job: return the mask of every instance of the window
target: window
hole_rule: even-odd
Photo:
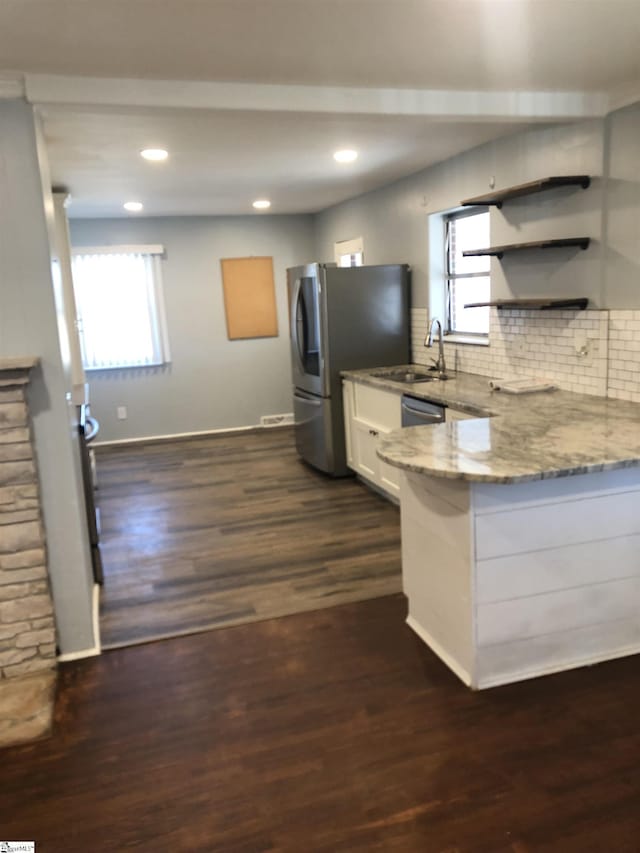
[[[72,263],[73,277],[81,352],[85,369],[93,370],[160,365],[169,360],[160,277],[160,256],[163,251],[162,246],[123,246],[117,247],[83,249],[75,251]]]
[[[445,219],[445,262],[447,325],[447,334],[456,334],[487,337],[489,333],[489,308],[463,308],[466,303],[486,302],[490,300],[490,257],[463,257],[463,251],[488,247],[490,243],[489,238],[489,212],[485,208],[480,211],[475,209],[449,215]]]
[[[334,255],[336,264],[340,267],[362,266],[364,263],[363,238],[359,237],[351,240],[342,241],[334,243]]]

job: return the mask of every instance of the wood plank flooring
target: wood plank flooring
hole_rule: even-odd
[[[102,643],[107,648],[299,612],[394,593],[401,589],[399,510],[352,478],[334,480],[306,466],[296,456],[291,427],[252,432],[96,450],[102,530],[102,550],[106,576],[101,598]]]
[[[634,657],[480,693],[468,691],[405,625],[406,601],[399,595],[120,650],[62,667],[53,739],[1,751],[0,827],[3,838],[37,840],[36,853],[110,853],[117,850],[183,853],[327,853],[385,851],[431,853],[636,853],[640,847],[640,658]]]

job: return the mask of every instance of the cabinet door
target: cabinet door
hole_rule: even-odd
[[[381,461],[376,453],[380,437],[401,426],[400,396],[394,393],[346,380],[343,383],[343,395],[347,457],[347,464],[358,474],[395,498],[399,500],[400,482],[401,470]]]
[[[356,471],[380,486],[380,461],[376,454],[379,432],[367,423],[354,417],[352,422],[354,428],[352,433],[354,440],[353,452]]]
[[[378,459],[380,472],[380,486],[399,500],[400,490],[400,484],[401,470],[398,468]]]

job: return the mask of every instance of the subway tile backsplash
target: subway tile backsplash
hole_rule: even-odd
[[[611,310],[609,314],[609,352],[608,375],[608,396],[612,397],[640,402],[640,311],[617,311]]]
[[[463,371],[492,377],[527,375],[551,380],[560,388],[581,393],[612,397],[640,402],[640,311],[575,310],[545,311],[519,310],[499,311],[493,308],[490,314],[490,346],[445,343],[445,355],[449,366]],[[424,343],[427,327],[427,309],[413,308],[412,313],[412,350],[414,363],[430,364],[430,357],[437,357],[437,349],[426,349]]]

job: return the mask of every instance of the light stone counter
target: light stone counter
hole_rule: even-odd
[[[404,392],[478,415],[477,419],[395,430],[379,440],[378,456],[400,470],[399,491],[401,512],[403,589],[408,599],[408,624],[470,688],[481,689],[640,652],[640,405],[559,391],[515,396],[489,390],[487,378],[462,374],[448,381],[403,385],[367,375],[367,371],[351,371],[344,377],[399,394]]]
[[[370,376],[368,371],[347,371],[343,377],[401,394],[405,393],[478,415],[478,419],[457,421],[440,425],[412,427],[394,431],[381,440],[378,455],[386,462],[397,467],[442,478],[506,484],[552,478],[640,465],[640,404],[556,390],[531,394],[513,395],[489,389],[487,378],[468,374],[457,374],[448,380],[404,385],[381,378]]]

